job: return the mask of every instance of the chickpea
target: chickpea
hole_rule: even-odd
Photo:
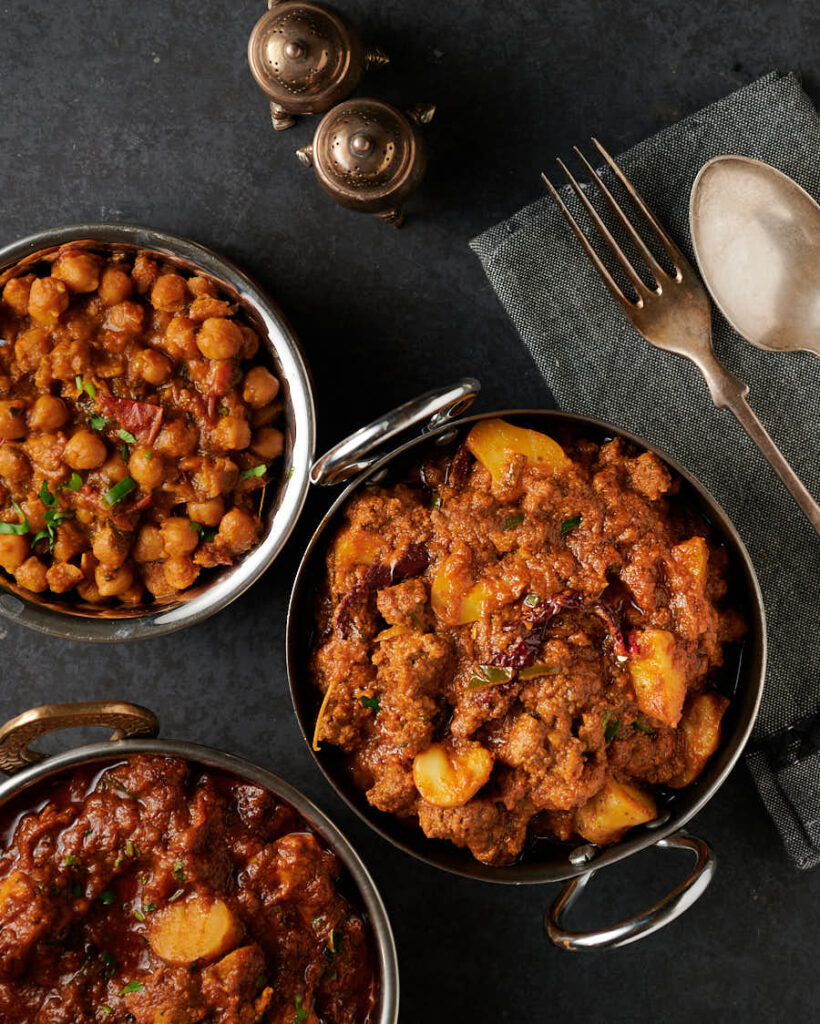
[[[141,582],[135,580],[130,587],[116,595],[119,601],[127,605],[132,606],[139,605],[142,601],[144,592],[144,588]]]
[[[266,462],[271,462],[282,454],[284,447],[284,437],[282,432],[276,428],[270,427],[263,427],[255,432],[251,447],[253,452]]]
[[[145,524],[139,531],[133,551],[134,560],[139,563],[145,563],[157,561],[165,557],[165,547],[161,532],[156,526]]]
[[[192,524],[191,520],[184,518],[169,518],[163,523],[160,529],[166,553],[169,558],[186,555],[192,552],[197,546],[199,542],[199,534]]]
[[[127,537],[108,524],[94,535],[92,548],[94,556],[99,564],[108,571],[118,568],[124,563],[128,555],[130,545]]]
[[[73,521],[65,521],[58,526],[54,549],[54,557],[57,562],[66,562],[87,549],[88,543],[85,533]],[[78,509],[77,518],[79,518],[80,509]]]
[[[144,307],[137,302],[126,300],[109,307],[104,326],[110,330],[121,331],[131,334],[139,333],[142,329],[144,313]]]
[[[182,590],[192,585],[199,574],[200,569],[190,558],[183,556],[168,558],[164,565],[165,578],[169,586],[176,590]]]
[[[89,579],[85,579],[77,585],[77,591],[82,600],[88,603],[93,604],[101,603],[104,599],[100,593],[94,581]]]
[[[34,327],[18,335],[14,347],[15,358],[21,371],[25,373],[32,372],[38,368],[51,349],[52,345],[49,333],[42,327]]]
[[[161,274],[154,283],[151,292],[151,303],[157,309],[172,312],[176,312],[185,306],[187,299],[187,287],[183,277],[175,273]]]
[[[219,318],[231,316],[231,305],[224,300],[220,300],[213,296],[200,295],[196,297],[189,307],[189,314],[194,320],[203,321],[209,318]]]
[[[198,431],[196,427],[187,423],[183,418],[167,421],[160,431],[155,442],[154,449],[170,458],[180,458],[190,455],[195,451],[198,440]]]
[[[253,427],[257,428],[270,425],[278,418],[282,411],[282,407],[281,403],[275,401],[252,411],[251,422]]]
[[[24,410],[18,401],[1,401],[0,406],[0,440],[12,440],[26,437],[27,431]]]
[[[140,254],[135,259],[132,272],[132,277],[138,292],[143,294],[149,291],[159,276],[159,269],[157,263],[152,259],[144,255]]]
[[[172,596],[175,592],[173,588],[169,585],[166,579],[164,570],[165,562],[153,562],[144,565],[142,568],[142,578],[148,590],[158,599]]]
[[[52,432],[57,430],[67,422],[69,414],[64,402],[59,397],[48,395],[41,395],[35,402],[28,415],[30,429]]]
[[[200,354],[196,341],[196,323],[191,319],[184,316],[175,316],[169,322],[165,331],[165,346],[171,355],[178,359],[198,359]]]
[[[74,434],[66,445],[63,455],[63,460],[71,469],[96,469],[105,462],[107,455],[106,446],[98,436],[90,431],[82,429]]]
[[[56,562],[47,570],[46,577],[49,589],[55,593],[60,594],[67,592],[75,587],[84,577],[80,568],[69,563],[63,562]]]
[[[104,598],[117,596],[130,588],[134,580],[133,571],[127,564],[114,569],[100,563],[95,570],[94,581],[100,596]]]
[[[213,432],[213,439],[216,446],[224,450],[239,450],[247,448],[251,440],[251,430],[246,420],[240,417],[232,416],[220,418]]]
[[[99,257],[87,252],[76,250],[66,252],[60,255],[52,267],[52,276],[64,282],[72,292],[81,293],[93,292],[99,285],[101,261]]]
[[[213,282],[203,277],[198,276],[190,277],[187,283],[189,289],[192,294],[197,297],[205,295],[212,296],[216,296],[216,287]]]
[[[148,448],[137,448],[132,453],[128,465],[128,470],[131,476],[142,489],[148,491],[160,486],[164,478],[164,466],[162,456]]]
[[[280,386],[279,380],[265,368],[261,366],[256,366],[249,370],[244,379],[242,396],[244,401],[254,409],[258,409],[272,402],[277,396]]]
[[[246,325],[240,324],[240,330],[243,336],[242,359],[249,360],[255,356],[259,347],[259,337],[256,331],[252,328]]]
[[[122,302],[129,298],[132,293],[132,280],[127,272],[117,266],[108,266],[103,273],[99,286],[98,295],[105,306],[112,306]]]
[[[14,278],[8,281],[3,290],[2,297],[5,303],[19,316],[23,316],[27,313],[31,287],[36,275],[30,274],[22,277]]]
[[[219,458],[214,460],[203,459],[202,464],[194,476],[193,482],[198,492],[209,498],[214,498],[233,489],[239,477],[239,470],[235,463],[226,458]]]
[[[1,445],[0,450],[0,476],[9,482],[23,481],[30,473],[30,465],[25,455],[18,450],[7,445]]]
[[[23,564],[29,553],[29,539],[24,535],[0,534],[0,566],[8,572],[13,573]]]
[[[133,371],[148,383],[157,386],[166,382],[171,375],[173,367],[170,360],[160,352],[147,347],[137,354],[133,361]]]
[[[53,327],[69,304],[69,296],[66,284],[52,277],[37,278],[32,284],[29,297],[28,313],[37,322],[49,327]]]
[[[254,516],[243,508],[233,507],[221,520],[216,541],[235,554],[240,554],[252,546],[256,539],[258,524]]]
[[[243,338],[240,329],[233,321],[218,317],[210,317],[205,320],[196,336],[197,346],[204,356],[209,359],[224,360],[234,358],[242,347]]]
[[[207,527],[214,527],[218,525],[225,511],[224,500],[218,496],[204,501],[188,501],[187,510],[190,519]]]
[[[42,592],[48,588],[46,565],[37,556],[32,556],[22,563],[14,573],[15,580],[22,587],[34,593]]]
[[[101,468],[101,472],[110,486],[120,482],[129,475],[128,467],[122,457],[120,451],[115,451],[106,459]]]

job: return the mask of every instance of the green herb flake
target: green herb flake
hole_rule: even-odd
[[[202,524],[194,521],[189,521],[190,528],[199,535],[201,536],[204,528]]]
[[[221,419],[230,415],[230,411],[227,407],[223,406],[218,409],[218,415]]]
[[[116,962],[114,957],[108,951],[103,951],[101,954],[101,958],[106,967],[103,972],[105,979],[110,979],[114,975],[116,967]]]
[[[105,417],[98,415],[91,415],[89,422],[93,430],[98,431],[103,429],[106,425],[106,421]]]
[[[126,856],[130,857],[134,857],[135,847],[133,842],[131,839],[127,839],[125,846],[125,850]]]
[[[67,854],[64,860],[64,866],[76,866],[78,863],[77,858],[72,854]]]
[[[181,861],[177,861],[172,869],[172,873],[177,882],[182,883],[186,882],[186,876],[184,867]]]
[[[524,514],[518,513],[507,516],[503,522],[502,529],[506,531],[516,528],[523,523],[525,518]]]
[[[218,532],[218,528],[214,527],[214,528],[203,530],[202,535],[202,540],[206,543],[212,543],[215,539]]]
[[[113,1015],[113,1012],[112,1008],[104,1004],[101,1008],[103,1012],[107,1015]]]
[[[157,908],[155,904],[150,903],[143,905],[143,910],[148,913],[155,912]]]
[[[95,398],[96,394],[96,389],[92,382],[85,382],[81,376],[77,375],[75,378],[75,384],[79,392],[85,391],[91,399]]]
[[[650,736],[654,736],[654,730],[649,726],[643,722],[635,720],[632,724],[634,728],[643,733]]]
[[[468,684],[468,690],[477,690],[509,682],[513,679],[515,674],[513,670],[509,668],[489,665],[480,665],[478,669],[472,676]]]
[[[362,706],[373,711],[378,714],[380,710],[380,701],[378,696],[371,697],[365,696],[361,696],[359,699]]]
[[[435,509],[441,508],[443,503],[441,496],[437,494],[433,494],[431,498],[430,503],[431,507]]]
[[[128,431],[121,428],[117,430],[117,436],[123,441],[129,444],[135,444],[137,439],[133,434]]]
[[[82,477],[76,471],[71,474],[69,481],[60,485],[60,489],[67,489],[71,491],[79,491],[83,484]]]
[[[109,906],[113,904],[114,900],[114,893],[110,890],[105,890],[99,897],[101,901],[104,905]]]
[[[560,531],[561,536],[565,536],[577,528],[581,524],[582,518],[579,514],[576,516],[566,520],[561,524]]]
[[[144,986],[142,982],[136,980],[130,982],[123,986],[119,993],[120,997],[121,996],[134,992],[139,992],[144,990]]]
[[[106,508],[111,508],[134,490],[137,486],[134,480],[130,477],[126,477],[104,492],[103,497],[103,503]]]
[[[83,897],[84,893],[83,888],[79,883],[73,885],[71,892],[73,899],[77,900]]]
[[[142,908],[138,906],[134,906],[132,909],[133,915],[138,921],[143,922],[145,921],[145,915]]]
[[[253,467],[243,470],[240,475],[240,480],[245,480],[262,477],[267,471],[267,464],[260,464]]]
[[[604,739],[607,744],[613,740],[620,728],[620,720],[616,717],[611,716],[609,713],[605,713],[603,721]]]
[[[52,494],[49,490],[46,480],[44,478],[39,493],[39,497],[43,504],[49,508],[53,508],[57,502],[56,494]]]
[[[26,518],[17,502],[12,500],[12,507],[17,514],[21,522],[15,523],[0,522],[0,534],[19,535],[23,535],[30,532],[30,525],[28,519]]]
[[[535,593],[530,593],[524,598],[523,603],[526,606],[532,608],[537,607],[540,602],[539,598]]]
[[[296,1013],[293,1019],[294,1022],[300,1022],[306,1020],[309,1015],[307,1011],[303,1006],[303,996],[297,993],[293,998],[294,1006],[296,1010]]]
[[[555,666],[539,663],[523,669],[519,672],[519,679],[523,680],[527,680],[543,676],[550,676],[560,674],[561,670],[560,666]]]
[[[129,451],[127,445],[123,444],[120,452],[123,462],[127,463],[130,457]]]

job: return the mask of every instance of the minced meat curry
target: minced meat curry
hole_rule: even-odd
[[[633,451],[620,437],[600,443],[573,436],[561,440],[496,419],[475,424],[457,453],[419,466],[417,479],[387,487],[367,486],[353,496],[329,552],[311,673],[323,697],[313,741],[337,744],[347,755],[353,777],[374,807],[418,824],[427,836],[449,840],[489,865],[503,865],[519,857],[529,834],[602,844],[618,840],[628,828],[656,818],[656,787],[681,788],[695,780],[719,744],[721,718],[729,701],[714,689],[726,643],[741,637],[743,621],[726,603],[727,560],[724,549],[710,541],[708,526],[680,497],[681,482],[654,453]]]
[[[13,1024],[279,1024],[367,1024],[379,1000],[369,933],[363,914],[338,888],[349,882],[339,861],[295,810],[264,789],[233,776],[166,756],[136,756],[115,765],[83,767],[27,792],[4,809],[0,821],[0,1021]]]
[[[220,297],[213,281],[166,266],[144,254],[103,256],[68,245],[50,262],[6,281],[0,299],[0,565],[27,594],[132,608],[156,600],[169,602],[192,585],[203,570],[233,563],[257,543],[261,534],[260,498],[284,446],[279,380],[255,359],[260,344],[256,331],[237,317],[237,306]]]

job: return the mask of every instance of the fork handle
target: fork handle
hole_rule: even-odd
[[[710,353],[709,358],[698,360],[699,367],[707,382],[714,402],[719,408],[730,409],[785,485],[817,533],[820,534],[820,507],[781,452],[747,401],[748,386],[733,375]]]

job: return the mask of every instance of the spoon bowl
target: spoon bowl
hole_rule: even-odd
[[[714,158],[703,166],[693,184],[690,202],[690,224],[694,250],[702,277],[719,310],[739,334],[761,349],[773,351],[809,351],[820,356],[820,205],[788,176],[765,163],[741,156],[727,155]]]

